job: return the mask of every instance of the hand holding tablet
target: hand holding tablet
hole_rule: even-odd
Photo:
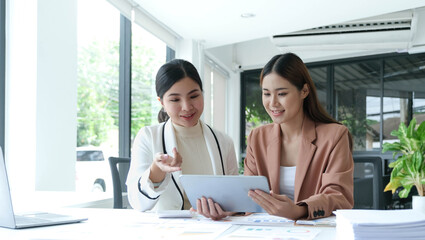
[[[203,197],[207,199],[210,198],[221,206],[222,210],[228,212],[263,212],[265,211],[248,196],[248,191],[258,189],[267,193],[270,191],[267,178],[263,176],[248,176],[234,175],[230,176],[208,175],[180,175],[180,181],[193,208],[196,209],[197,203],[195,202]]]

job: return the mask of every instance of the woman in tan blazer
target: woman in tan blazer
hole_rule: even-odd
[[[316,89],[305,65],[299,57],[291,53],[274,56],[264,67],[260,78],[263,106],[272,119],[273,123],[253,129],[248,137],[246,158],[244,162],[244,175],[262,175],[267,177],[271,190],[270,194],[257,190],[252,190],[247,194],[270,214],[293,219],[307,218],[312,219],[330,216],[335,209],[348,209],[353,207],[353,174],[352,139],[348,129],[329,116],[320,104],[317,97]]]

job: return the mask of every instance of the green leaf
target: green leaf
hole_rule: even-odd
[[[391,173],[391,179],[393,179],[394,177],[394,179],[400,174],[403,169],[403,161],[401,161],[396,165],[395,164],[394,168]]]
[[[405,154],[407,154],[412,151],[413,147],[413,145],[412,140],[414,139],[410,139],[406,137],[402,136],[399,137],[400,141],[400,143],[401,149],[399,150]]]
[[[403,186],[404,188],[403,190],[399,192],[399,196],[400,198],[404,198],[408,197],[408,196],[413,185],[409,185],[411,186]]]
[[[406,160],[401,163],[403,163],[402,167],[405,172],[406,170],[406,174],[412,176],[415,174],[414,169],[413,171],[413,166],[411,165],[411,161],[407,158]]]
[[[398,135],[399,139],[401,137],[406,137],[407,135],[407,129],[404,123],[402,122],[401,121],[399,127],[398,131]]]
[[[382,152],[384,153],[388,151],[401,151],[402,148],[399,142],[395,142],[393,143],[384,143],[383,146]]]
[[[410,187],[414,185],[415,183],[415,179],[409,176],[407,176],[400,180],[401,185],[406,188],[406,187],[410,186]]]
[[[402,159],[400,157],[399,159],[393,162],[392,162],[388,165],[390,168],[394,168],[396,165],[401,164]]]
[[[423,142],[425,141],[425,121],[423,121],[419,126],[417,129],[416,133],[417,137],[416,135],[417,139],[418,139]]]
[[[395,159],[395,156],[399,153],[395,151],[394,153],[393,151],[393,159]]]
[[[417,151],[413,153],[412,159],[413,163],[415,172],[418,173],[419,173],[423,164],[423,154],[422,156],[421,152]]]
[[[410,138],[414,137],[415,133],[416,121],[417,123],[416,118],[413,118],[410,122],[408,127],[407,130],[406,136],[409,138]]]
[[[392,130],[390,134],[392,136],[396,136],[397,138],[400,134],[399,130]]]
[[[402,186],[403,188],[399,194],[400,198],[406,198],[409,194],[413,186],[425,186],[425,122],[422,122],[419,127],[415,130],[418,121],[414,118],[409,124],[407,128],[404,123],[401,122],[397,131],[395,130],[391,132],[391,135],[398,137],[399,142],[393,143],[387,143],[383,144],[383,152],[389,151],[393,151],[393,159],[401,152],[401,156],[397,158],[397,160],[389,164],[389,166],[392,170],[389,183],[387,185],[386,190],[391,190],[394,192],[397,187]]]

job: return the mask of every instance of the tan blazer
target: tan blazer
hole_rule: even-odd
[[[337,124],[327,124],[314,122],[305,116],[302,132],[303,136],[297,161],[295,179],[294,200],[297,205],[308,205],[308,214],[307,218],[311,219],[330,216],[335,209],[351,209],[354,203],[353,198],[353,169],[354,165],[351,151],[349,145],[349,139],[348,130],[345,126]],[[246,156],[244,163],[244,175],[258,175],[267,176],[270,187],[274,193],[279,193],[280,171],[280,159],[282,139],[281,129],[279,124],[272,123],[252,130],[248,138]]]

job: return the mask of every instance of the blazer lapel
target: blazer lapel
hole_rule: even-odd
[[[175,147],[178,151],[177,140],[176,142],[176,137],[172,124],[171,119],[165,123],[164,135],[165,147],[167,152],[170,156],[174,157],[173,148]],[[179,177],[180,176],[182,172],[181,171],[177,171],[171,173],[178,186],[178,191],[182,193],[183,188],[180,182]],[[182,205],[184,200],[182,197]]]
[[[200,120],[199,120],[201,124],[204,137],[207,148],[211,162],[211,165],[213,169],[214,175],[223,175],[223,170],[221,164],[221,159],[219,154],[219,150],[217,144],[217,143],[212,132],[206,124]]]
[[[279,123],[274,125],[270,132],[270,137],[267,142],[268,146],[267,147],[267,159],[264,159],[265,162],[269,162],[269,164],[266,164],[268,175],[269,173],[269,179],[273,179],[274,181],[270,183],[271,190],[276,194],[280,194],[279,183],[280,185],[280,160],[282,145],[282,135]]]
[[[303,127],[303,139],[300,145],[295,178],[294,195],[294,201],[298,203],[299,194],[301,190],[307,171],[312,160],[317,147],[312,143],[316,138],[315,123],[307,117],[305,117]]]
[[[168,154],[173,157],[174,157],[173,149],[175,146],[178,151],[175,133],[173,128],[171,120],[168,120],[165,124],[165,129],[164,136],[165,146],[167,153]]]

